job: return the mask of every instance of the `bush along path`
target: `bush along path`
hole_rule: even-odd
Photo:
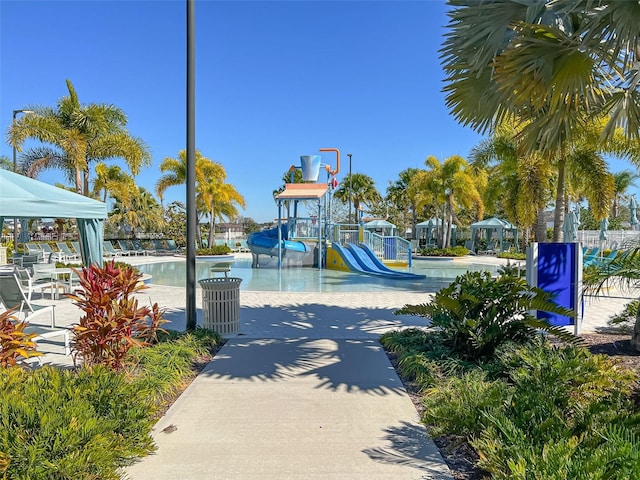
[[[492,479],[547,479],[551,480],[582,479],[640,479],[640,415],[633,399],[634,373],[605,356],[591,354],[575,337],[540,324],[538,319],[529,318],[528,310],[534,304],[552,311],[558,310],[537,291],[515,277],[503,276],[496,280],[479,273],[470,273],[457,279],[451,286],[439,292],[430,304],[406,306],[397,313],[410,313],[431,317],[434,328],[426,331],[415,329],[386,333],[380,341],[393,359],[400,375],[420,395],[422,420],[436,439],[444,439],[448,445],[467,445],[478,472]],[[559,334],[564,343],[552,343],[540,331]],[[457,478],[482,478],[478,475]]]
[[[118,479],[122,467],[154,450],[151,428],[159,416],[195,376],[198,367],[210,359],[222,342],[218,335],[202,330],[187,334],[161,331],[162,314],[156,306],[140,307],[129,295],[144,288],[138,273],[112,264],[104,267],[91,266],[80,273],[84,290],[74,297],[85,313],[75,330],[75,358],[85,361],[74,370],[62,370],[47,366],[30,370],[20,360],[37,354],[30,336],[23,333],[23,325],[9,312],[0,316],[0,382],[0,477],[8,479],[71,479],[75,480]]]

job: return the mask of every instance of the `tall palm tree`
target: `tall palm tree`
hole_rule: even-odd
[[[612,215],[614,218],[619,216],[619,210],[621,198],[623,197],[631,186],[635,186],[635,180],[640,177],[638,174],[628,170],[622,170],[624,171],[617,172],[613,174],[614,180],[614,191],[615,193],[612,210]]]
[[[426,172],[422,175],[417,176],[422,184],[421,188],[425,193],[425,198],[432,198],[436,204],[436,210],[442,214],[442,225],[438,237],[438,242],[441,248],[449,247],[451,242],[452,223],[460,224],[456,214],[460,208],[475,209],[478,218],[482,218],[484,207],[480,191],[486,184],[486,177],[482,174],[477,174],[461,156],[450,156],[441,163],[436,157],[430,156],[425,160]]]
[[[382,200],[382,198],[375,186],[374,180],[366,174],[356,173],[352,173],[351,175],[347,175],[343,181],[334,192],[334,197],[345,203],[351,202],[357,215],[362,205],[365,204],[370,206]]]
[[[23,116],[11,125],[7,135],[8,143],[20,151],[26,139],[35,139],[47,145],[30,149],[21,156],[21,170],[31,177],[36,178],[42,170],[53,168],[61,169],[72,183],[75,182],[76,192],[89,196],[89,187],[91,163],[122,158],[134,175],[138,174],[141,167],[151,163],[151,156],[147,147],[141,139],[131,136],[126,129],[127,121],[126,116],[122,110],[110,104],[94,104],[84,105],[79,102],[78,96],[70,80],[66,80],[69,96],[62,97],[55,108],[47,107],[32,107],[33,114]]]
[[[416,228],[418,212],[418,207],[420,200],[420,195],[418,190],[411,187],[411,179],[417,175],[420,169],[416,168],[407,168],[399,173],[399,177],[395,182],[390,184],[387,188],[386,200],[393,204],[399,211],[403,213],[402,224],[406,227],[406,220],[405,216],[409,215],[412,228],[412,238],[416,239]],[[407,228],[401,228],[401,231],[405,231]]]
[[[232,185],[225,183],[226,171],[222,165],[203,156],[197,149],[195,153],[196,201],[196,208],[198,212],[199,220],[205,215],[209,216],[209,245],[213,244],[215,237],[215,219],[230,215],[234,217],[236,205],[244,207],[244,199],[235,189]],[[186,183],[186,150],[180,150],[178,158],[166,157],[161,164],[160,168],[162,172],[168,172],[159,178],[156,184],[156,191],[161,200],[165,190],[170,187]]]

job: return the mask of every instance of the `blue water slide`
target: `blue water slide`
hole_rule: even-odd
[[[358,246],[351,243],[347,243],[347,248],[358,262],[362,268],[370,272],[383,273],[393,278],[410,279],[423,279],[427,277],[424,275],[419,275],[407,272],[402,272],[391,269],[382,263],[371,249],[365,245]]]
[[[278,256],[278,227],[253,233],[247,238],[247,243],[252,253],[274,256]],[[302,253],[309,251],[303,242],[288,240],[288,238],[286,226],[282,225],[282,241],[283,255],[288,251]]]
[[[411,279],[426,278],[423,276],[414,275],[413,277],[409,277],[402,275],[395,275],[400,272],[395,272],[391,273],[378,270],[374,268],[365,269],[352,253],[352,251],[341,246],[337,243],[333,243],[332,247],[341,257],[345,264],[349,269],[351,271],[376,276],[386,278],[391,278],[400,280],[403,279]]]

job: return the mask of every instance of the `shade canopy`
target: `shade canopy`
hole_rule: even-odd
[[[475,241],[476,233],[480,230],[485,230],[487,239],[490,240],[494,232],[496,232],[500,246],[501,251],[505,250],[504,240],[505,238],[505,234],[510,233],[513,235],[514,243],[517,249],[518,233],[518,228],[506,220],[495,217],[490,218],[471,224],[471,250],[475,252]]]
[[[385,234],[390,235],[394,235],[397,226],[385,220],[380,219],[378,220],[374,220],[366,223],[362,226],[368,230],[381,230]]]
[[[0,169],[0,219],[7,218],[73,218],[77,219],[80,232],[80,241],[84,265],[94,263],[101,264],[103,235],[102,222],[107,216],[107,208],[106,204],[34,179],[5,170]]]
[[[424,240],[427,245],[431,243],[435,243],[436,236],[438,231],[442,226],[442,219],[438,218],[432,218],[430,219],[416,224],[416,238],[419,240]],[[452,243],[455,244],[456,238],[457,225],[452,224]]]

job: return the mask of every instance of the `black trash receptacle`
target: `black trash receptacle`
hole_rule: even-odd
[[[238,333],[240,329],[240,298],[239,291],[242,278],[210,278],[199,280],[202,290],[203,328],[214,331],[224,336],[225,335]]]

